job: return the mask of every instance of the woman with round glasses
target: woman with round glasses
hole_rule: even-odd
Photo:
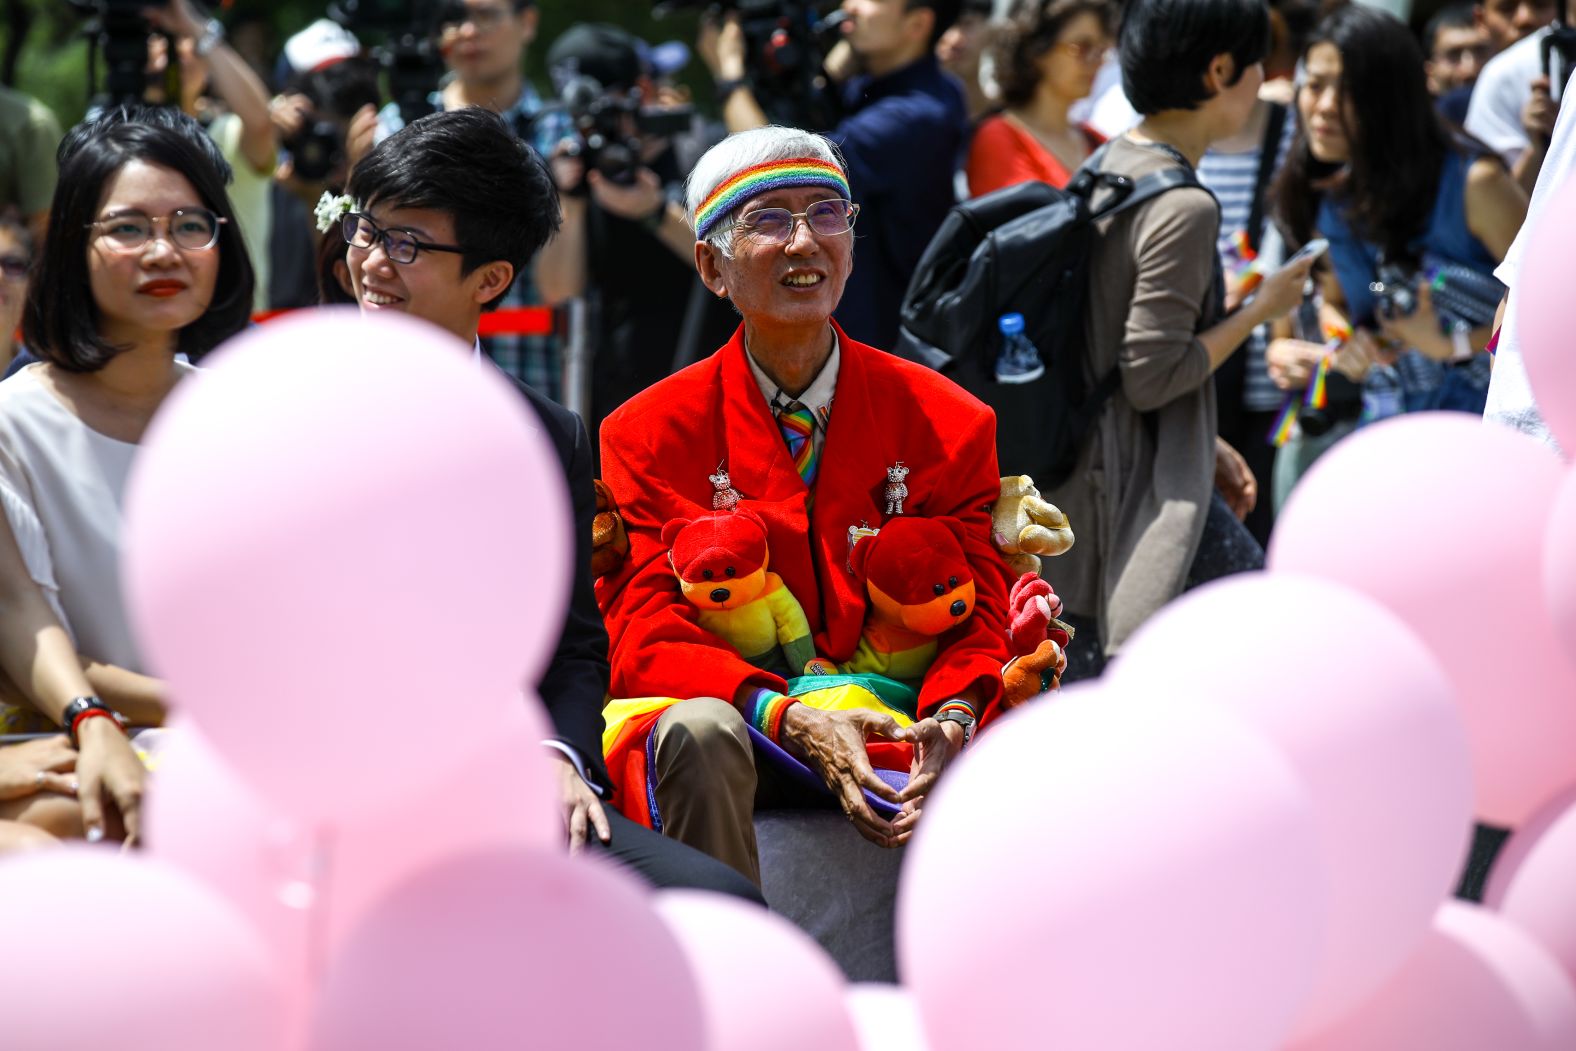
[[[1110,0],[1019,0],[995,46],[996,73],[1004,108],[981,121],[974,134],[966,167],[970,196],[977,196],[1023,182],[1039,180],[1061,189],[1104,138],[1090,127],[1073,123],[1068,116],[1072,105],[1090,94],[1104,55],[1110,46],[1114,13]]]
[[[988,507],[1000,495],[992,413],[945,377],[848,338],[833,317],[856,256],[846,168],[826,138],[796,129],[767,127],[731,135],[701,158],[687,181],[687,215],[695,230],[695,262],[704,286],[738,310],[742,324],[720,351],[647,389],[612,414],[601,428],[602,474],[625,517],[631,546],[626,564],[597,586],[611,638],[611,694],[624,698],[674,698],[669,704],[614,705],[607,710],[610,770],[627,784],[617,795],[628,816],[704,850],[758,880],[752,813],[758,785],[777,805],[823,805],[835,799],[865,838],[892,847],[908,839],[938,774],[1001,694],[1007,583],[1004,564],[991,545]],[[850,570],[851,539],[901,516],[957,518],[977,594],[974,615],[948,632],[906,715],[916,720],[904,729],[873,694],[849,692],[849,709],[827,710],[812,703],[802,668],[758,668],[700,625],[676,583],[663,528],[738,503],[767,525],[770,566],[807,612],[817,654],[837,662],[852,658],[865,620],[867,588]],[[776,766],[756,757],[781,755],[780,748],[804,761],[824,788],[785,785]],[[896,769],[896,788],[875,773],[866,738],[892,738],[878,760]]]
[[[172,111],[122,109],[71,130],[61,147],[59,179],[23,322],[27,347],[39,360],[0,384],[0,479],[6,495],[5,511],[30,575],[74,640],[96,697],[137,725],[158,724],[164,713],[162,685],[146,676],[120,592],[120,533],[124,484],[149,421],[173,388],[194,370],[180,356],[193,360],[247,324],[254,278],[225,190],[228,167],[196,121]]]

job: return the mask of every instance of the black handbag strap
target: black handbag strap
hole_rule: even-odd
[[[1277,103],[1271,105],[1261,146],[1250,213],[1245,231],[1250,245],[1255,253],[1261,248],[1266,219],[1266,207],[1269,184],[1276,170],[1280,144],[1288,115],[1288,107]]]

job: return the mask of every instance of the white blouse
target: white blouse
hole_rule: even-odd
[[[108,437],[91,429],[42,384],[38,375],[41,365],[31,365],[0,384],[0,499],[31,575],[73,637],[80,653],[137,672],[146,672],[132,633],[121,589],[120,566],[123,500],[126,480],[139,446]]]

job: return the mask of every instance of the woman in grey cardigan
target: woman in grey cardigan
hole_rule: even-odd
[[[1236,451],[1218,440],[1212,374],[1244,343],[1254,328],[1288,313],[1298,301],[1313,260],[1303,260],[1268,277],[1252,300],[1220,319],[1217,202],[1204,188],[1181,188],[1107,219],[1093,248],[1086,328],[1086,376],[1092,381],[1119,367],[1121,384],[1094,424],[1074,472],[1065,485],[1046,495],[1074,521],[1080,542],[1057,562],[1055,584],[1079,633],[1064,680],[1093,676],[1149,616],[1185,589],[1230,572],[1262,566],[1262,551],[1239,522],[1257,498],[1250,472]],[[1257,100],[1269,38],[1268,13],[1261,0],[1132,0],[1122,27],[1120,45],[1124,88],[1143,120],[1094,159],[1099,169],[1136,178],[1173,167],[1194,168],[1210,144],[1238,133]]]

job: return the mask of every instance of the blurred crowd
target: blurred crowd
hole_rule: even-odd
[[[484,269],[465,293],[496,316],[477,345],[505,373],[582,417],[596,474],[609,444],[602,422],[665,378],[713,354],[755,307],[724,281],[732,249],[703,230],[691,177],[707,150],[741,132],[779,124],[824,134],[848,191],[845,212],[788,212],[782,244],[853,234],[853,263],[834,314],[841,340],[902,353],[915,276],[949,214],[969,201],[985,209],[1028,183],[1086,194],[1088,174],[1140,179],[1170,169],[1187,189],[1100,221],[1083,311],[1065,331],[1047,329],[1032,307],[988,321],[993,384],[1029,395],[991,402],[1003,427],[1038,421],[1043,385],[1072,367],[1096,390],[1112,374],[1064,477],[1040,480],[1048,498],[1070,514],[1081,543],[1047,572],[1077,633],[1067,678],[1097,674],[1139,624],[1186,587],[1261,563],[1276,515],[1312,463],[1343,436],[1388,416],[1437,408],[1486,415],[1545,438],[1508,316],[1524,224],[1568,172],[1574,153],[1561,104],[1576,45],[1560,0],[1490,0],[1439,9],[1420,34],[1384,10],[1335,0],[1188,0],[1191,22],[1148,0],[859,0],[708,13],[696,41],[646,41],[610,24],[578,24],[542,42],[533,0],[452,0],[388,26],[320,19],[290,36],[275,55],[189,0],[145,11],[147,50],[74,130],[28,96],[0,88],[0,358],[12,376],[42,359],[49,400],[0,384],[0,480],[29,493],[5,505],[18,550],[0,552],[4,604],[103,642],[103,651],[69,660],[70,681],[40,681],[31,637],[0,646],[10,731],[67,727],[91,794],[113,804],[52,812],[40,800],[78,792],[60,744],[0,749],[0,816],[57,835],[134,831],[140,781],[133,759],[80,697],[148,725],[162,719],[164,698],[128,640],[114,570],[119,490],[79,501],[83,531],[50,550],[51,497],[39,485],[74,486],[72,470],[38,467],[51,457],[128,458],[176,373],[110,392],[84,384],[123,345],[102,325],[116,265],[40,264],[91,228],[128,250],[213,252],[216,287],[203,319],[179,330],[182,369],[240,326],[325,303],[426,310],[423,290],[352,271],[379,244],[386,258],[472,251],[461,229],[385,228],[361,212],[356,180],[416,186],[381,146],[428,115],[477,107],[494,113],[541,164],[557,231],[495,285]],[[176,159],[220,173],[202,208],[110,216],[57,174],[57,158],[98,119],[136,101],[196,120],[207,139]],[[110,451],[50,449],[46,416],[57,401],[114,443]],[[142,147],[134,134],[104,153],[95,192]],[[702,65],[715,91],[698,105],[679,77]],[[479,198],[502,192],[480,164],[466,174]],[[1002,446],[1000,475],[1027,473]]]

